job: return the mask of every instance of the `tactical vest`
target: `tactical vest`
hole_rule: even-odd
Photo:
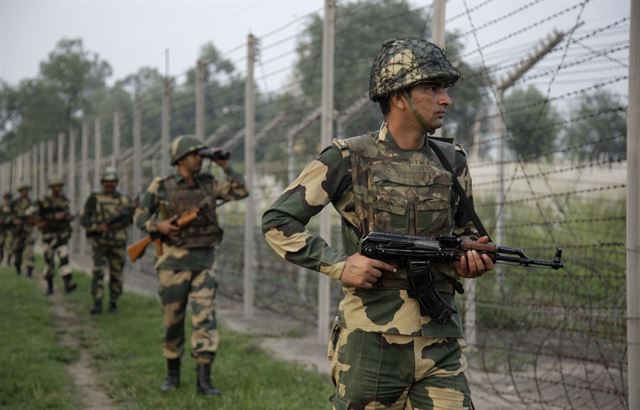
[[[378,139],[378,132],[341,140],[334,140],[334,144],[340,148],[344,158],[349,157],[353,187],[355,212],[359,224],[357,228],[361,236],[373,231],[418,236],[450,235],[453,229],[457,198],[452,186],[452,175],[447,171],[426,143],[422,149],[408,151],[402,150],[386,141]],[[455,156],[455,148],[453,144],[435,141],[452,163]],[[402,279],[407,277],[399,269],[396,275],[389,274],[385,279]],[[347,252],[354,251],[357,244],[345,244]],[[343,232],[343,238],[356,238]]]
[[[9,202],[8,201],[4,201],[0,207],[0,229],[6,229],[6,227],[11,225],[12,224],[11,217],[11,207]]]
[[[42,199],[40,205],[40,216],[46,219],[46,223],[42,229],[43,233],[71,233],[71,226],[70,222],[65,220],[59,221],[54,219],[54,215],[58,212],[69,212],[69,207],[70,201],[63,194],[57,197],[47,196]]]
[[[214,197],[216,182],[212,175],[202,174],[195,178],[196,185],[189,187],[183,183],[178,184],[174,175],[162,181],[167,195],[167,203],[161,203],[159,215],[162,220],[169,218],[175,215],[179,215],[196,207],[201,207],[206,200],[208,205],[201,211],[193,222],[181,229],[181,237],[178,241],[166,240],[171,245],[184,248],[212,248],[221,242],[223,235],[223,231],[219,226],[217,218]]]
[[[106,222],[120,214],[125,208],[130,206],[129,199],[117,191],[113,195],[101,193],[94,193],[96,204],[95,215],[97,225]],[[112,229],[99,235],[97,238],[98,242],[105,245],[110,245],[114,246],[119,245],[123,245],[126,243],[127,235],[126,228],[121,228],[119,229]]]
[[[33,229],[31,217],[35,214],[36,210],[36,203],[29,198],[24,199],[20,197],[18,197],[11,202],[11,207],[14,217],[21,219],[23,221],[22,225],[14,225],[14,235],[22,235],[31,233],[32,229]]]

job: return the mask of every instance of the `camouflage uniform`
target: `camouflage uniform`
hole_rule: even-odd
[[[35,242],[33,224],[33,219],[37,211],[37,204],[32,199],[28,198],[17,197],[11,201],[10,207],[14,222],[12,232],[13,260],[17,274],[20,274],[22,266],[27,269],[27,275],[30,276],[34,266],[34,252],[33,248]],[[16,221],[21,222],[16,225]]]
[[[80,222],[87,232],[87,237],[92,247],[93,263],[91,294],[94,300],[94,308],[100,306],[97,310],[101,310],[103,295],[103,283],[105,274],[109,272],[109,284],[110,310],[115,311],[117,301],[123,291],[123,275],[126,253],[127,233],[126,229],[132,222],[132,215],[133,211],[130,198],[126,195],[116,191],[112,194],[106,193],[92,193],[85,202],[84,209]],[[109,231],[100,233],[96,231],[97,227],[104,223],[108,223]]]
[[[68,293],[76,288],[76,284],[72,282],[72,272],[69,262],[69,248],[68,243],[72,232],[71,223],[72,217],[70,213],[70,201],[65,195],[54,195],[46,196],[39,201],[38,206],[39,225],[41,228],[43,241],[45,246],[44,253],[45,265],[44,278],[47,282],[48,287],[47,293],[53,293],[53,277],[55,273],[55,258],[57,255],[59,262],[59,270],[65,284],[65,289]],[[64,219],[55,218],[58,213],[65,213]]]
[[[301,266],[321,272],[335,279],[340,279],[347,257],[359,251],[359,238],[371,231],[427,236],[450,235],[476,237],[477,233],[461,208],[452,185],[452,175],[447,171],[426,142],[417,150],[400,150],[384,122],[380,131],[342,140],[336,140],[314,160],[310,162],[263,216],[263,231],[267,242],[282,257]],[[406,269],[400,265],[395,273],[386,271],[370,290],[343,285],[343,298],[331,334],[328,351],[331,362],[331,373],[336,389],[332,399],[334,409],[467,409],[471,407],[469,387],[464,374],[467,365],[462,350],[464,344],[461,318],[457,312],[447,324],[438,324],[422,311],[417,300],[409,297]],[[333,248],[306,228],[307,222],[330,202],[342,217],[343,253]],[[450,160],[467,195],[471,197],[471,182],[463,149],[446,142],[436,142]],[[435,266],[436,287],[447,302],[454,303],[454,287],[452,282],[457,276],[451,265]],[[392,51],[390,60],[400,63],[411,58],[411,48]],[[391,67],[389,71],[396,74],[399,69]]]
[[[0,206],[0,264],[4,261],[5,252],[7,256],[7,264],[10,264],[11,234],[12,222],[10,202],[11,202],[11,195],[6,193]]]
[[[160,284],[159,294],[164,316],[164,326],[163,353],[168,362],[170,374],[172,363],[178,365],[184,349],[184,322],[187,303],[191,298],[192,319],[191,354],[199,364],[207,365],[209,370],[218,347],[218,336],[214,302],[217,284],[212,266],[214,261],[214,248],[222,239],[223,232],[218,224],[215,202],[218,198],[225,201],[244,198],[248,195],[242,176],[228,167],[225,171],[227,177],[225,181],[218,181],[209,173],[200,173],[194,177],[195,184],[191,187],[177,172],[172,176],[155,178],[143,194],[134,216],[134,223],[153,237],[158,237],[156,227],[157,223],[201,205],[205,202],[209,205],[198,215],[197,219],[180,231],[180,239],[176,241],[161,236],[163,250],[162,255],[157,257],[155,264]],[[181,136],[172,145],[172,156],[175,162],[176,153],[174,149]]]

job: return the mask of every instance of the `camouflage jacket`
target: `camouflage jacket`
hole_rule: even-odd
[[[322,272],[335,279],[340,278],[347,256],[357,252],[363,226],[362,206],[358,204],[354,188],[362,189],[362,185],[354,184],[352,157],[344,141],[334,141],[334,145],[324,150],[316,160],[310,162],[263,216],[263,232],[268,243],[283,258],[304,267]],[[341,325],[346,328],[382,333],[447,337],[462,337],[462,327],[460,316],[456,314],[448,324],[440,325],[421,314],[418,302],[408,296],[406,286],[385,286],[390,283],[397,282],[407,276],[399,268],[397,277],[383,277],[372,290],[343,286],[344,297],[340,304],[339,313]],[[395,179],[393,175],[404,166],[417,165],[424,168],[432,168],[437,175],[449,175],[448,180],[424,179],[423,186],[418,185],[424,194],[439,196],[438,201],[444,205],[444,213],[451,216],[451,223],[442,225],[436,231],[440,234],[447,233],[463,236],[475,237],[477,233],[463,211],[456,207],[457,197],[451,194],[452,184],[450,175],[427,145],[420,150],[404,151],[397,147],[385,124],[379,132],[355,138],[361,140],[367,139],[378,148],[381,174],[388,175],[380,180],[384,185]],[[395,211],[402,221],[411,218],[418,227],[416,234],[433,234],[430,224],[436,220],[430,216],[420,216],[418,212],[410,212],[409,203],[418,209],[427,202],[421,202],[420,191],[411,199],[393,198],[396,185],[389,183],[386,201],[381,197],[376,206],[376,222],[363,229],[383,229],[398,225],[388,223]],[[330,246],[321,238],[311,233],[305,228],[311,217],[318,213],[330,202],[342,217],[344,253]],[[471,196],[471,182],[464,153],[460,148],[455,151],[456,173],[467,194]],[[439,266],[439,270],[443,275],[455,276],[453,266]],[[444,298],[453,303],[453,291],[443,294]],[[403,232],[394,227],[395,233],[413,233],[406,225]],[[435,183],[442,184],[447,192],[443,192],[443,187],[434,187]]]
[[[23,223],[19,225],[13,225],[13,231],[15,235],[29,235],[33,230],[33,219],[37,213],[37,203],[30,198],[24,199],[19,197],[12,200],[10,206],[13,219],[20,219]]]
[[[127,239],[127,228],[132,222],[133,208],[129,197],[119,192],[109,194],[94,192],[86,200],[80,220],[87,233],[87,237],[95,241],[96,244],[103,246],[125,246]],[[97,227],[103,223],[107,223],[109,228],[108,232],[97,232]]]
[[[70,238],[72,229],[69,218],[70,216],[70,202],[68,198],[62,194],[58,196],[44,196],[38,203],[38,209],[39,225],[44,235],[45,234],[52,234],[59,235],[63,237]],[[58,220],[55,216],[59,212],[64,212],[67,218],[63,220]]]
[[[164,210],[175,208],[170,202],[164,182],[170,178],[174,178],[177,185],[186,183],[180,175],[176,173],[167,177],[158,177],[153,180],[147,189],[142,195],[134,216],[134,221],[137,227],[154,237],[157,235],[157,223],[173,215],[163,215]],[[210,269],[214,260],[213,246],[205,248],[188,248],[177,246],[169,242],[167,238],[162,238],[163,248],[163,254],[156,259],[155,269],[198,270]],[[245,187],[243,178],[229,167],[225,170],[227,179],[219,182],[209,173],[201,173],[196,177],[197,183],[192,189],[208,189],[214,203],[216,199],[227,200],[245,199],[249,194]]]
[[[13,223],[12,218],[11,210],[10,201],[4,199],[0,207],[0,231],[4,232],[5,231],[9,230]]]

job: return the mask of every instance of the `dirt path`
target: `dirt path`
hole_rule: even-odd
[[[82,348],[75,336],[76,332],[80,327],[80,321],[76,315],[65,308],[63,301],[64,296],[58,291],[51,297],[54,320],[57,332],[61,335],[61,345],[79,351],[78,360],[71,363],[66,366],[67,370],[72,377],[73,381],[76,386],[81,398],[83,404],[83,408],[89,410],[117,410],[117,407],[108,395],[99,384],[94,370],[91,366],[91,357],[88,351]]]

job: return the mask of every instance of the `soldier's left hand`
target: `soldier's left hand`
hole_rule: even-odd
[[[66,218],[66,213],[64,212],[56,212],[54,216],[55,219],[59,221],[67,219]]]
[[[458,262],[454,262],[454,267],[459,276],[465,278],[473,278],[478,277],[490,270],[493,270],[495,266],[491,258],[485,254],[481,254],[474,250],[469,250],[466,254],[462,256]],[[489,242],[488,236],[483,236],[478,239],[478,242],[485,244]]]

